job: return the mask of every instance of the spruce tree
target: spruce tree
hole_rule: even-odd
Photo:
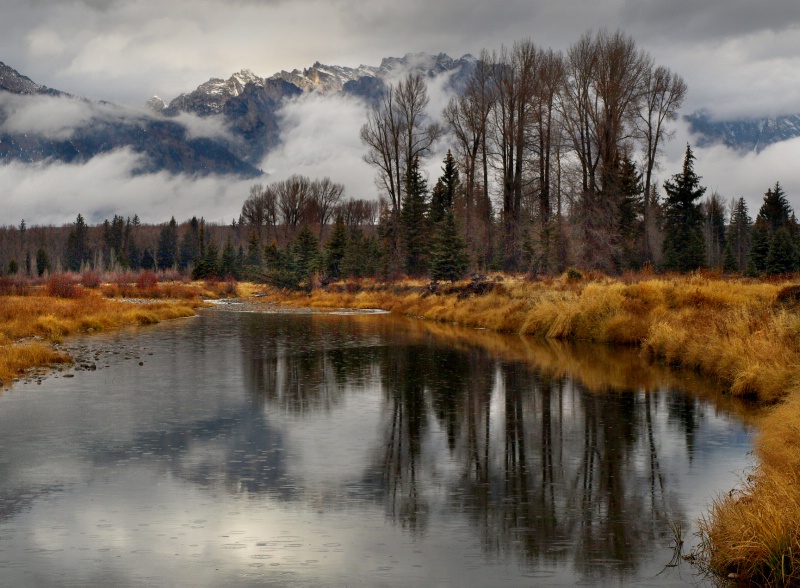
[[[764,274],[767,270],[767,259],[770,247],[771,236],[768,222],[763,218],[759,216],[756,220],[751,232],[750,239],[750,245],[747,263],[747,274],[751,276],[758,276]]]
[[[450,150],[449,149],[444,160],[442,170],[442,175],[438,180],[432,192],[429,213],[429,220],[434,224],[441,222],[444,218],[447,210],[452,209],[458,188],[460,184],[459,173],[457,166]]]
[[[637,169],[635,163],[627,156],[620,164],[618,181],[619,187],[618,233],[620,240],[620,249],[619,258],[615,260],[615,266],[619,269],[637,269],[641,264],[640,250],[643,243],[643,190],[641,181],[642,175]]]
[[[156,250],[156,259],[159,269],[167,269],[172,268],[176,264],[178,257],[178,241],[177,226],[174,215],[166,226],[162,227],[160,232]]]
[[[437,227],[431,249],[430,260],[430,275],[433,280],[445,280],[453,282],[463,277],[469,265],[469,258],[466,243],[459,231],[452,209],[446,209],[444,217]]]
[[[69,234],[67,239],[65,264],[67,268],[72,271],[80,271],[82,265],[90,260],[91,254],[88,243],[88,228],[81,214],[78,213],[74,227]]]
[[[219,277],[220,270],[219,255],[219,249],[212,237],[204,248],[204,253],[202,259],[193,267],[192,274],[193,279],[207,279]]]
[[[792,211],[784,192],[778,181],[773,188],[769,190],[765,193],[763,202],[758,214],[758,218],[766,222],[770,231],[775,231],[788,225]]]
[[[152,252],[149,248],[145,248],[141,258],[141,264],[140,262],[141,269],[153,271],[156,267],[156,262]]]
[[[305,286],[306,289],[310,290],[312,286],[312,280],[314,273],[319,269],[319,243],[316,235],[306,223],[298,233],[291,247],[291,269],[296,278],[298,286]]]
[[[664,226],[663,263],[665,269],[683,272],[691,271],[703,267],[705,259],[705,246],[703,230],[704,217],[698,200],[702,197],[706,189],[700,185],[700,177],[695,174],[693,166],[694,156],[688,143],[682,172],[673,176],[671,180],[666,181],[664,185],[666,196],[664,207],[665,222]]]
[[[200,223],[196,217],[193,216],[181,240],[178,255],[178,268],[181,270],[186,270],[195,265],[200,259]]]
[[[345,256],[346,249],[348,242],[347,228],[341,215],[337,215],[332,232],[325,245],[324,254],[324,272],[329,278],[336,279],[342,277],[342,262]]]
[[[772,275],[785,274],[797,271],[798,262],[797,251],[787,228],[783,227],[777,230],[771,238],[768,252],[766,260],[766,273]]]
[[[231,241],[230,236],[228,238],[222,252],[219,269],[219,276],[225,279],[232,278],[238,279],[240,276],[237,260],[237,252]]]
[[[427,202],[427,185],[419,170],[419,163],[416,159],[410,167],[400,220],[401,230],[401,241],[405,258],[406,271],[409,275],[416,276],[422,275],[426,272],[427,258],[429,243],[429,233],[426,216]]]
[[[735,264],[726,260],[725,271],[742,272],[746,270],[752,227],[752,221],[749,216],[747,206],[744,198],[740,198],[734,205],[729,226],[726,233],[726,258],[729,252]]]

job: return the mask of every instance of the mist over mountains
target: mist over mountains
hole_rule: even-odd
[[[379,99],[387,85],[409,72],[417,72],[429,78],[448,75],[448,87],[455,92],[471,73],[475,59],[468,55],[456,60],[446,55],[409,54],[401,58],[386,58],[380,66],[340,67],[316,63],[305,70],[281,71],[265,79],[245,69],[226,79],[214,78],[166,103],[159,97],[150,98],[144,109],[138,110],[72,96],[37,83],[0,61],[0,161],[84,163],[99,155],[126,148],[142,157],[133,173],[154,173],[163,171],[193,175],[230,174],[242,177],[261,176],[260,165],[268,153],[280,145],[282,129],[278,113],[287,101],[305,94],[350,96],[366,103]]]
[[[354,68],[316,63],[303,70],[281,71],[264,78],[248,70],[237,72],[226,79],[214,78],[167,102],[153,96],[141,111],[73,96],[38,83],[0,61],[0,161],[84,163],[99,155],[126,148],[142,157],[132,171],[136,174],[161,172],[195,175],[224,174],[253,178],[262,174],[261,165],[265,157],[282,143],[282,129],[279,112],[286,102],[306,94],[352,97],[369,103],[378,100],[388,85],[409,72],[419,73],[430,79],[443,75],[448,77],[446,89],[457,93],[473,70],[477,60],[469,54],[457,59],[441,54],[410,53],[401,58],[384,58],[379,66],[362,65]],[[714,120],[706,110],[684,116],[699,147],[722,144],[742,152],[759,151],[772,144],[800,136],[800,114],[770,119]]]
[[[0,182],[7,194],[0,202],[0,222],[69,222],[81,211],[91,223],[116,214],[139,215],[144,221],[161,222],[172,215],[182,219],[198,214],[226,223],[237,215],[252,183],[268,182],[297,173],[317,177],[327,176],[345,185],[349,197],[376,198],[373,171],[363,163],[359,131],[369,104],[379,99],[386,88],[409,72],[420,72],[428,81],[431,114],[437,117],[451,95],[461,90],[474,69],[475,57],[419,54],[383,59],[379,66],[340,67],[316,63],[303,70],[281,71],[267,77],[246,70],[209,80],[175,97],[151,97],[140,109],[74,96],[49,87],[0,62]],[[699,148],[699,167],[710,186],[727,196],[742,195],[755,200],[778,179],[791,190],[800,180],[785,162],[793,160],[800,140],[800,116],[722,121],[703,111],[683,116],[660,180],[677,170],[687,140]],[[443,151],[430,158],[430,175],[437,174]],[[438,147],[446,151],[447,140]]]

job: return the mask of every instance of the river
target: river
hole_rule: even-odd
[[[732,489],[750,464],[749,410],[697,376],[649,366],[629,349],[550,343],[384,315],[255,312],[252,306],[228,305],[189,319],[72,340],[68,345],[84,366],[21,382],[0,395],[0,584],[13,587],[66,586],[685,586],[701,581],[680,557],[693,547],[694,522],[717,494]],[[685,544],[676,550],[677,529]]]

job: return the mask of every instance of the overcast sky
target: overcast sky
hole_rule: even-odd
[[[683,113],[706,107],[719,117],[773,115],[800,112],[800,4],[795,0],[559,0],[555,1],[501,0],[494,2],[467,0],[372,0],[366,3],[349,0],[0,0],[0,60],[42,84],[92,99],[137,106],[156,93],[167,101],[213,77],[225,77],[245,67],[264,77],[283,69],[306,68],[316,61],[340,65],[378,64],[383,57],[421,51],[459,56],[529,38],[543,46],[564,50],[589,28],[623,29],[657,60],[683,76],[690,88]],[[727,197],[742,195],[756,199],[778,178],[789,188],[794,206],[800,205],[800,174],[796,170],[800,144],[764,152],[727,171],[725,162],[736,157],[727,151],[709,150],[709,165],[704,172],[703,152],[698,153],[697,171]],[[673,143],[663,174],[673,173],[688,137],[680,136]],[[35,178],[5,187],[14,199],[38,190]],[[0,171],[0,180],[21,182],[25,172],[17,167]],[[288,144],[280,155],[281,170],[291,166],[294,146]],[[371,172],[363,168],[351,180],[361,193]],[[22,203],[12,208],[0,203],[0,215],[24,213]],[[356,119],[352,105],[344,105],[345,119]],[[331,168],[356,169],[357,159],[342,166],[331,163]],[[223,208],[206,214],[226,216],[234,209]],[[303,113],[296,109],[286,114],[290,121]],[[323,119],[317,104],[305,105]],[[359,149],[357,136],[346,146]],[[107,171],[113,158],[98,165]],[[209,200],[225,201],[216,191]],[[756,170],[757,176],[745,175],[743,170]],[[299,132],[311,132],[298,123]]]

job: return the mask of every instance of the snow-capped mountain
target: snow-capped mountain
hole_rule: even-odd
[[[775,143],[795,138],[800,137],[800,114],[787,115],[774,118],[763,118],[728,120],[714,120],[708,111],[699,111],[684,117],[689,123],[690,132],[697,137],[697,144],[702,147],[717,144],[722,144],[740,151],[754,151],[758,152]]]
[[[312,93],[327,96],[342,94],[356,96],[371,101],[380,98],[388,85],[408,72],[418,73],[430,78],[447,72],[451,75],[449,82],[451,88],[457,91],[472,72],[477,60],[469,54],[455,60],[445,54],[409,53],[402,58],[384,58],[379,66],[361,65],[355,68],[317,63],[303,70],[281,71],[268,77],[261,77],[249,70],[242,70],[225,79],[213,78],[199,85],[195,90],[180,95],[171,101],[167,107],[159,111],[164,117],[173,117],[183,112],[202,117],[221,117],[236,140],[225,144],[227,148],[251,165],[257,165],[270,150],[279,144],[280,138],[280,122],[276,115],[285,100]]]
[[[246,176],[260,175],[259,170],[232,153],[225,144],[212,138],[192,136],[186,126],[154,114],[158,109],[158,100],[149,101],[153,113],[128,109],[103,102],[94,102],[69,95],[36,83],[7,65],[0,63],[0,161],[83,163],[100,154],[126,148],[143,156],[138,173],[165,171],[191,174],[228,173]]]

